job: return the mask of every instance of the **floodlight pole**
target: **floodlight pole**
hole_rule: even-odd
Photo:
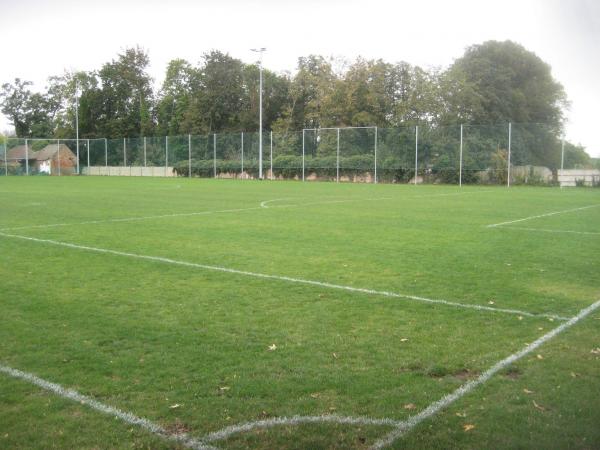
[[[263,179],[262,163],[263,155],[263,123],[262,119],[263,111],[262,112],[263,107],[262,103],[263,95],[263,75],[262,60],[263,54],[266,50],[266,48],[259,48],[255,49],[251,49],[251,51],[259,53],[260,57],[259,58],[259,179]]]
[[[146,138],[145,136],[143,141],[144,157],[144,167],[148,166],[147,165],[147,149]]]
[[[88,176],[90,173],[89,174],[90,169],[90,139],[87,139],[87,160]]]
[[[337,132],[336,159],[336,182],[339,183],[339,176],[340,156],[340,128],[337,128]]]
[[[79,84],[76,78],[75,83],[75,95],[76,129],[76,142],[77,164],[77,175],[81,174],[80,173],[79,160],[79,124],[78,115],[79,93]]]
[[[243,178],[244,166],[244,134],[245,133],[241,132],[241,175]]]

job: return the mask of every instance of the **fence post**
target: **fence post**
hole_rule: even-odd
[[[270,179],[273,180],[273,133],[271,129],[270,134],[270,175],[271,173]]]
[[[510,176],[511,156],[511,148],[512,130],[512,126],[511,122],[509,122],[508,133],[508,148],[507,169],[507,187],[510,187]]]
[[[148,166],[147,165],[147,152],[146,141],[146,137],[144,137],[143,140],[144,159],[144,167]]]
[[[302,133],[302,181],[305,181],[305,173],[304,175],[305,169],[305,131],[303,128]]]
[[[565,176],[564,175],[564,156],[565,146],[565,142],[564,133],[562,137],[561,148],[561,175]],[[562,182],[561,184],[559,179],[559,185],[562,190]]]
[[[163,176],[167,177],[168,171],[168,136],[165,136],[165,175]]]
[[[460,127],[460,146],[459,167],[459,187],[462,187],[462,174],[463,154],[463,124],[461,124]]]
[[[126,138],[123,138],[124,155],[124,167],[127,167],[126,149]]]
[[[58,176],[61,176],[61,169],[60,150],[60,139],[58,139],[57,142],[57,156]]]
[[[377,151],[378,131],[378,127],[375,127],[375,137],[374,156],[374,184],[377,184]]]
[[[244,134],[245,133],[241,132],[241,175],[243,179],[244,165]]]
[[[339,183],[340,155],[340,129],[338,126],[337,131],[337,135],[336,156],[336,182]]]
[[[5,172],[5,176],[8,176],[7,156],[7,147],[8,137],[5,137],[4,142],[4,160]]]
[[[414,180],[414,184],[417,185],[418,167],[418,126],[419,125],[415,126],[415,169]]]
[[[28,160],[29,156],[28,151],[28,139],[25,139],[25,161],[26,171],[26,175],[29,175],[29,167]]]
[[[105,165],[107,173],[108,176],[108,151],[107,138],[104,138],[105,146]]]
[[[216,154],[216,133],[214,133],[213,136],[213,162],[214,178],[217,178],[217,173]]]
[[[90,175],[90,139],[87,139],[87,161],[88,175]]]
[[[191,159],[192,154],[191,147],[191,134],[188,134],[188,178],[191,178],[192,174]]]
[[[77,128],[76,149],[76,157],[77,165],[76,163],[77,171],[77,175],[81,174],[80,173],[80,164],[79,160],[80,156],[79,151],[79,145],[78,130],[78,126]]]

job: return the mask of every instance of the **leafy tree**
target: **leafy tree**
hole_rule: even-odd
[[[21,137],[25,137],[29,136],[30,130],[30,126],[28,114],[29,101],[32,94],[28,87],[32,85],[32,82],[23,80],[16,78],[14,84],[6,83],[2,85],[2,91],[0,94],[2,101],[2,113],[9,117],[13,124],[17,136]]]
[[[563,111],[567,103],[563,87],[552,77],[551,68],[536,55],[520,45],[510,41],[488,41],[482,44],[469,47],[463,56],[457,60],[449,69],[447,79],[460,89],[459,94],[448,99],[450,110],[461,111],[464,116],[476,123],[495,123],[511,121],[517,123],[544,123],[552,126],[555,132],[559,132],[562,125]]]

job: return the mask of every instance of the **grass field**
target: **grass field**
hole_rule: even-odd
[[[222,449],[471,448],[600,448],[600,307],[600,192],[595,189],[371,185],[183,179],[1,177],[0,190],[0,448],[218,448]]]

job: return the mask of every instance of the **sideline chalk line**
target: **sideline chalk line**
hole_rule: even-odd
[[[541,337],[518,352],[513,354],[497,363],[490,368],[475,379],[466,383],[451,393],[430,405],[420,413],[404,421],[385,437],[377,441],[371,448],[374,450],[379,450],[389,445],[423,421],[434,415],[442,409],[448,406],[468,393],[480,385],[486,382],[494,375],[503,369],[539,347],[546,342],[573,325],[600,307],[600,299],[581,311],[575,316],[568,321],[562,324]]]
[[[15,227],[10,227],[0,228],[0,231],[13,231],[31,229],[38,229],[59,227],[83,225],[111,223],[148,220],[179,217],[189,217],[216,214],[225,213],[231,213],[274,208],[285,208],[309,206],[334,203],[343,203],[367,201],[393,200],[395,197],[381,197],[379,198],[363,198],[339,200],[327,200],[296,204],[266,206],[272,202],[292,199],[275,199],[263,201],[256,207],[216,210],[203,211],[187,213],[177,213],[147,216],[142,216],[119,218],[93,220],[78,222],[31,225]],[[479,191],[469,191],[454,193],[430,194],[406,197],[401,198],[419,198],[460,195],[490,192],[493,190],[483,190]]]
[[[513,309],[496,308],[482,305],[458,303],[440,299],[432,299],[419,296],[341,285],[331,283],[284,276],[253,272],[218,266],[208,265],[184,261],[163,257],[138,254],[82,245],[59,241],[5,233],[0,231],[0,236],[53,245],[99,253],[115,255],[170,264],[240,275],[257,278],[274,280],[321,287],[365,294],[396,298],[402,298],[426,303],[443,305],[460,308],[511,314],[530,317],[542,317],[560,320],[569,320],[569,318],[553,314],[543,313],[539,314]]]
[[[600,235],[600,232],[590,232],[584,231],[564,230],[548,229],[538,228],[532,228],[513,226],[506,226],[503,228],[517,230],[534,232],[557,233],[577,234],[582,235]]]
[[[487,228],[499,227],[505,225],[521,222],[534,219],[539,218],[547,217],[560,214],[572,212],[588,209],[600,206],[600,204],[592,204],[594,205],[589,205],[582,207],[574,208],[566,210],[556,211],[539,215],[531,216],[510,221],[487,225]]]
[[[128,424],[137,426],[163,438],[182,444],[189,448],[197,450],[216,450],[216,447],[208,445],[201,440],[192,437],[185,433],[172,434],[163,427],[145,418],[139,417],[133,414],[105,404],[82,394],[74,390],[68,389],[58,384],[48,381],[30,373],[25,372],[0,364],[0,372],[14,378],[21,379],[59,396],[87,406],[102,413],[115,417]]]

